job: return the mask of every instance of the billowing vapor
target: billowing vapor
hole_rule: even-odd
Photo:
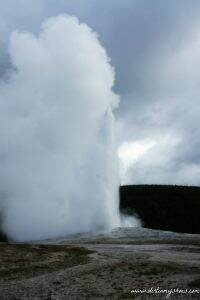
[[[80,24],[75,17],[62,15],[57,17],[47,19],[43,24],[40,34],[36,37],[32,33],[15,31],[11,36],[10,45],[10,54],[13,70],[0,85],[0,206],[3,217],[3,229],[11,239],[21,241],[48,238],[79,232],[108,228],[119,225],[118,206],[118,188],[117,163],[114,146],[114,118],[112,112],[113,108],[118,105],[119,98],[112,90],[114,82],[114,72],[104,49],[100,44],[96,34],[85,24]]]

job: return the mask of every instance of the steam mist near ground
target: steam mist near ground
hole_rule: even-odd
[[[13,32],[10,39],[10,52],[13,69],[0,84],[0,195],[1,213],[3,213],[3,229],[11,239],[22,241],[55,237],[73,233],[114,227],[119,225],[118,198],[118,183],[117,159],[115,155],[114,137],[115,123],[112,111],[118,104],[119,98],[112,90],[114,82],[114,72],[104,49],[100,44],[96,35],[86,24],[80,24],[76,18],[64,15],[48,19],[43,23],[40,34],[36,36],[27,32]]]

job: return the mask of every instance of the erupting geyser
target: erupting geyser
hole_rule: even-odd
[[[117,226],[119,225],[118,198],[118,178],[116,155],[114,145],[114,118],[111,110],[118,104],[119,98],[112,90],[114,79],[114,72],[104,49],[100,44],[96,35],[86,24],[80,24],[76,18],[63,15],[54,18],[50,18],[43,23],[40,34],[36,36],[26,32],[14,32],[11,37],[10,48],[10,54],[13,70],[7,81],[1,82],[0,90],[0,208],[3,215],[3,229],[11,239],[22,241],[47,238],[66,235],[67,234]]]

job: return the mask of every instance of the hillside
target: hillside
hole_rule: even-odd
[[[142,222],[143,226],[148,228],[180,232],[193,233],[200,233],[200,187],[190,186],[155,185],[132,185],[128,186],[120,186],[120,211],[133,215],[134,214],[138,215]]]

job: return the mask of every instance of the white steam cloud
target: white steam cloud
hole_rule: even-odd
[[[118,190],[117,163],[114,147],[114,118],[111,110],[118,105],[119,98],[112,90],[114,82],[114,72],[104,49],[100,44],[96,34],[85,24],[80,24],[75,17],[63,15],[46,20],[43,24],[39,37],[29,33],[16,31],[11,35],[10,50],[11,61],[14,69],[7,82],[1,82],[0,88],[0,207],[3,214],[3,228],[10,238],[21,241],[47,238],[95,229],[108,228],[119,225],[118,207]]]

